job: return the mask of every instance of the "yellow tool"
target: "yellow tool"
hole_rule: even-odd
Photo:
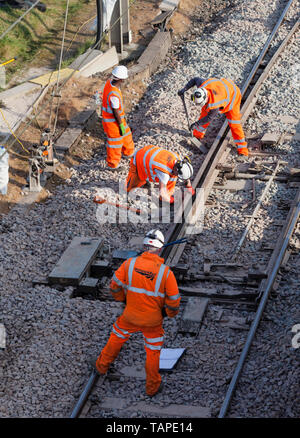
[[[17,58],[16,56],[15,58],[13,58],[1,64],[0,63],[0,67],[3,66],[4,66],[18,59]]]

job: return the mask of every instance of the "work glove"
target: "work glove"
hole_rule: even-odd
[[[191,124],[189,128],[191,132],[192,131],[197,127],[197,122],[195,122]]]
[[[125,135],[125,131],[126,131],[125,127],[123,123],[122,122],[119,126],[121,135],[124,136]]]
[[[178,92],[178,96],[180,96],[180,97],[184,95],[185,90],[184,89],[180,89]]]
[[[166,312],[165,307],[163,307],[162,310],[162,316],[163,318],[168,316]]]
[[[190,186],[186,187],[186,188],[189,193],[191,193],[192,196],[195,195],[195,191],[192,186]]]

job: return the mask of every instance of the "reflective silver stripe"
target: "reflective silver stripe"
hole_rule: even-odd
[[[160,267],[156,281],[155,286],[155,294],[157,295],[159,292],[159,290],[161,283],[165,270],[167,267],[166,265],[162,264]]]
[[[163,169],[171,173],[172,173],[172,171],[173,169],[161,163],[159,163],[155,161],[150,165],[154,165],[160,168],[159,170],[162,170]]]
[[[123,138],[131,134],[131,131],[128,131],[128,132],[124,134],[122,138]]]
[[[229,89],[227,84],[224,82],[223,81],[221,78],[220,81],[224,86],[226,90],[227,96],[227,103],[229,103],[230,97]]]
[[[179,307],[172,307],[166,304],[164,305],[169,309],[174,311],[179,310]]]
[[[162,347],[160,346],[156,346],[150,345],[145,342],[144,341],[144,345],[148,348],[152,350],[161,350]]]
[[[205,132],[206,130],[207,129],[201,126],[198,127],[197,125],[195,128],[196,131],[201,132]]]
[[[146,290],[146,289],[134,287],[130,286],[132,287],[128,287],[129,290],[133,292],[145,294],[149,296],[158,296],[164,299],[165,295],[159,292],[156,293],[156,292]]]
[[[233,107],[237,94],[237,88],[235,84],[229,79],[227,79],[229,83],[230,82],[234,88],[234,95],[229,108],[229,111],[231,111]]]
[[[173,177],[171,177],[170,176],[169,181],[176,181],[177,180],[177,176]]]
[[[242,121],[236,120],[227,119],[228,123],[233,124],[240,124],[241,122]]]
[[[242,146],[238,146],[237,149],[243,149],[243,148],[248,146],[244,145],[240,145]]]
[[[120,141],[124,138],[123,137],[113,138],[107,137],[108,140],[112,142]]]
[[[107,143],[106,146],[107,148],[114,149],[122,148],[122,145],[111,145]]]
[[[126,287],[127,286],[123,283],[117,278],[115,273],[114,272],[113,279],[119,286],[125,287],[124,286]]]
[[[102,107],[102,113],[104,111],[108,113],[113,114],[113,110],[111,108],[107,108],[103,106]]]
[[[151,157],[149,162],[149,166],[150,174],[152,179],[155,180],[156,177],[155,170],[152,169],[152,167],[154,163],[154,159],[158,153],[163,149],[159,148]],[[145,168],[147,169],[146,166]]]
[[[110,290],[112,293],[116,293],[120,292],[121,288],[114,289],[110,288]]]
[[[113,328],[112,331],[115,335],[123,339],[126,339],[127,337],[122,335],[119,333]]]
[[[224,103],[228,103],[229,102],[225,99],[222,99],[224,100],[218,102],[212,103],[207,105],[208,108],[209,106],[209,108],[216,105],[221,105],[224,101]]]
[[[168,294],[167,297],[171,300],[178,300],[176,299],[180,298],[180,294],[178,292],[178,294],[170,296]]]
[[[150,338],[148,338],[144,337],[144,340],[150,343],[164,342],[163,341],[164,337]]]
[[[234,142],[238,144],[238,143],[242,143],[245,142],[245,138],[238,140],[234,140]]]
[[[148,150],[144,155],[143,161],[143,165],[146,173],[147,173],[146,160],[147,155],[158,146],[154,146]],[[150,170],[151,172],[151,168],[150,166]],[[159,148],[158,151],[160,150]]]
[[[115,324],[113,325],[125,335],[128,335],[129,333],[129,332],[125,330],[120,328],[117,324],[116,322]]]
[[[108,118],[103,118],[102,121],[106,123],[109,123],[116,122],[116,119],[114,118],[106,119]]]
[[[132,283],[132,278],[134,266],[137,258],[132,258],[132,260],[130,262],[128,272],[128,288],[131,289]]]
[[[130,262],[128,272],[128,284],[127,289],[133,292],[145,294],[149,296],[159,296],[163,298],[165,297],[165,295],[159,292],[158,292],[163,274],[164,270],[166,266],[162,264],[161,266],[156,280],[155,287],[154,291],[150,291],[142,288],[134,287],[132,285],[132,279],[133,271],[135,264],[137,258],[133,258]]]
[[[213,78],[209,80],[204,84],[204,83],[198,88],[206,88],[204,87],[211,83],[214,82],[218,81],[218,80],[217,78]]]
[[[166,279],[167,280],[170,273],[170,269],[169,269],[167,274]]]

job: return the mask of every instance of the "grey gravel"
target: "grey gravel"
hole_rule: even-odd
[[[0,352],[0,417],[62,418],[68,417],[90,373],[89,358],[99,352],[108,339],[112,324],[123,308],[119,303],[71,298],[73,287],[58,291],[48,286],[31,286],[35,277],[49,274],[74,236],[102,236],[110,255],[115,248],[125,248],[131,236],[143,235],[149,229],[150,223],[100,224],[96,217],[97,207],[91,201],[94,194],[108,187],[116,192],[128,173],[113,174],[100,168],[99,161],[105,157],[105,151],[101,150],[94,158],[75,167],[70,179],[42,204],[36,204],[29,210],[16,206],[10,215],[4,216],[0,224],[0,263],[1,322],[6,326],[8,347]],[[192,76],[228,76],[239,85],[243,83],[286,2],[275,1],[202,1],[187,39],[174,39],[174,57],[170,56],[148,83],[147,92],[127,120],[134,129],[134,140],[137,146],[156,144],[190,156],[197,171],[204,157],[189,143],[186,121],[181,102],[176,93]],[[143,412],[99,411],[98,400],[104,395],[125,398],[129,402],[142,400],[163,406],[173,403],[209,406],[217,416],[237,360],[246,339],[246,332],[222,327],[214,320],[220,305],[208,309],[203,326],[197,338],[175,336],[179,317],[164,322],[166,348],[186,346],[187,352],[173,373],[164,377],[166,389],[153,400],[144,395],[144,381],[125,379],[121,382],[105,382],[92,396],[89,417],[148,417]],[[300,322],[298,295],[299,287],[299,258],[293,255],[283,281],[277,293],[269,302],[235,396],[230,413],[231,417],[299,417],[299,407],[296,403],[299,379],[298,350],[291,346],[292,326]],[[297,116],[299,89],[299,65],[296,60],[298,32],[261,91],[257,106],[244,127],[248,135],[283,129],[293,135],[299,131],[299,124],[281,124],[278,115]],[[211,194],[217,206],[206,209],[203,234],[196,237],[183,256],[183,261],[202,266],[204,255],[212,256],[215,261],[227,261],[247,222],[244,216],[252,209],[241,211],[240,205],[252,198],[250,193],[230,193],[215,189]],[[284,219],[286,212],[277,210],[276,205],[283,199],[292,199],[296,191],[274,182],[238,260],[247,266],[255,262],[263,265],[267,261],[264,253],[258,251],[267,226],[272,223],[276,209],[276,220]],[[137,334],[124,347],[115,364],[117,369],[130,365],[144,367],[143,341]],[[292,139],[278,146],[291,166],[299,166],[299,143]],[[273,44],[274,50],[290,30],[297,15],[296,6],[289,13],[285,24]],[[207,133],[206,144],[210,144],[223,119],[218,117]],[[196,109],[188,105],[192,121],[198,117]],[[240,310],[230,309],[228,315],[244,316]],[[148,199],[146,194],[145,200],[131,202],[145,208]],[[257,197],[266,183],[257,182]],[[229,162],[237,162],[234,150],[229,157]],[[271,226],[269,239],[277,239]],[[169,224],[159,224],[164,232]],[[299,236],[298,232],[294,235],[295,243]]]

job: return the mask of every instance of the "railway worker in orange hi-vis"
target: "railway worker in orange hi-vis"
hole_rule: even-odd
[[[164,339],[163,318],[167,316],[171,318],[176,316],[179,312],[180,298],[176,279],[170,268],[164,264],[164,259],[159,254],[164,243],[164,235],[158,230],[153,229],[147,233],[143,241],[144,251],[140,256],[127,259],[115,272],[110,284],[110,289],[114,299],[125,303],[125,308],[114,324],[108,341],[94,364],[97,371],[100,375],[104,375],[108,370],[110,365],[117,357],[123,345],[133,333],[139,332],[143,333],[144,346],[146,354],[145,370],[146,374],[146,394],[151,397],[161,390],[162,379],[159,370],[160,353]]]
[[[128,78],[128,69],[124,66],[116,66],[112,72],[112,77],[108,79],[104,87],[102,99],[102,120],[103,128],[107,138],[107,142],[106,146],[107,150],[107,156],[106,160],[108,169],[118,169],[122,156],[125,158],[131,158],[134,152],[134,144],[130,127],[126,124],[123,99],[120,87],[123,82]]]
[[[191,97],[195,104],[202,107],[199,120],[191,125],[190,128],[196,138],[202,139],[213,117],[218,113],[225,114],[239,155],[248,156],[248,151],[247,144],[241,123],[240,105],[242,96],[240,90],[232,80],[224,78],[218,79],[214,78],[204,79],[199,77],[195,77],[188,82],[183,89],[178,91],[178,96],[183,96],[186,91],[195,86],[197,87]]]
[[[126,182],[126,189],[128,193],[135,188],[141,187],[147,183],[145,182],[158,182],[160,190],[160,200],[173,204],[174,202],[174,198],[173,194],[177,180],[184,181],[185,187],[193,194],[195,193],[190,181],[190,179],[193,174],[193,168],[190,161],[186,156],[182,160],[177,154],[153,145],[149,145],[137,150],[131,160],[130,167]]]

